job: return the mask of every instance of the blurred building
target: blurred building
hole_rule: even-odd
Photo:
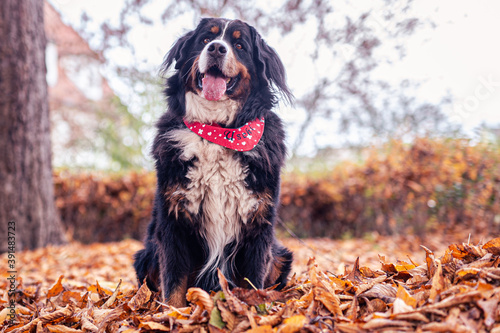
[[[61,15],[45,0],[44,12],[47,41],[46,56],[47,78],[49,93],[49,104],[51,115],[53,155],[54,165],[68,165],[76,160],[87,159],[92,152],[86,152],[89,140],[95,140],[95,132],[99,125],[99,113],[112,110],[112,101],[114,94],[101,72],[102,59],[100,55],[91,49],[87,41],[82,38],[73,28],[63,22]]]

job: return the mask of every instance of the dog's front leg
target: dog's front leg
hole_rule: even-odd
[[[259,225],[256,225],[246,230],[241,244],[243,244],[242,248],[238,251],[236,263],[241,287],[252,288],[249,283],[244,281],[245,278],[249,280],[257,289],[263,289],[264,287],[265,279],[268,272],[272,256],[273,230],[271,224],[263,224]]]
[[[178,224],[181,221],[167,218],[164,222],[163,226],[157,235],[157,241],[158,247],[161,287],[163,299],[168,304],[175,307],[184,307],[186,304],[186,295],[188,284],[188,279],[192,264],[191,251],[189,247],[191,237],[189,235],[185,227]]]

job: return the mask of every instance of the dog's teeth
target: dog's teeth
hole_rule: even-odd
[[[226,83],[229,83],[231,80],[229,77],[226,81]]]

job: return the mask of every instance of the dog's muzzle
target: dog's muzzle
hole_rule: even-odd
[[[224,41],[217,40],[211,42],[205,46],[205,49],[203,50],[198,63],[198,69],[200,74],[198,80],[198,85],[202,92],[203,96],[208,100],[220,100],[224,94],[233,88],[238,80],[237,77],[239,73],[233,73],[235,66],[230,65],[234,57],[229,47]]]

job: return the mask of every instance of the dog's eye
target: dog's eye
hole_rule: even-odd
[[[236,43],[235,46],[235,48],[239,50],[243,49],[243,48],[242,44],[238,43]]]
[[[210,38],[205,38],[203,41],[204,44],[208,44],[211,40]]]

